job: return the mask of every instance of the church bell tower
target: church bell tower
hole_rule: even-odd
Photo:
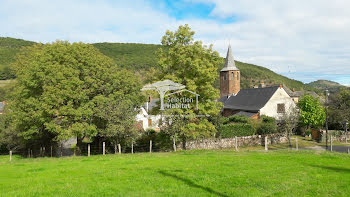
[[[220,72],[220,97],[236,95],[240,90],[240,70],[236,67],[234,59],[232,53],[231,45],[229,45],[226,58],[225,61],[224,67]]]

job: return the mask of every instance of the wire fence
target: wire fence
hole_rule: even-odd
[[[320,144],[316,144],[312,138],[294,136],[290,138],[290,143],[286,136],[270,136],[253,136],[218,139],[207,139],[200,141],[194,141],[186,143],[185,142],[187,149],[233,149],[237,151],[243,150],[247,147],[258,147],[258,150],[265,151],[287,149],[291,149],[298,150],[303,149],[322,150],[326,150],[340,152],[344,152],[350,154],[349,136],[334,137],[330,134],[329,139],[329,143],[320,142]],[[176,142],[168,143],[164,147],[164,143],[150,140],[149,143],[136,143],[132,142],[128,144],[113,144],[104,142],[96,144],[82,144],[78,145],[73,148],[68,148],[61,145],[54,145],[29,148],[26,150],[10,150],[7,154],[3,153],[2,155],[8,155],[11,162],[13,155],[20,155],[28,158],[51,157],[76,156],[89,156],[96,155],[119,154],[125,154],[163,152],[175,151],[184,149],[183,144],[176,144]]]

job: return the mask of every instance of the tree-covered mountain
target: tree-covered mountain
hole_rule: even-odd
[[[151,68],[156,68],[157,63],[158,61],[156,53],[157,49],[164,46],[152,44],[120,43],[94,43],[93,45],[102,52],[102,53],[111,58],[120,66],[139,73],[143,75]],[[294,88],[297,90],[315,90],[314,88],[299,81],[287,78],[287,77],[280,75],[264,67],[236,61],[236,65],[241,71],[241,88],[248,88],[259,84],[261,80],[264,81],[266,85],[280,84],[284,84],[290,88]],[[11,38],[0,38],[0,80],[9,79],[15,77],[11,71],[11,63],[14,62],[15,58],[21,47],[34,45],[36,43],[34,42]],[[218,66],[218,71],[223,67],[223,63]],[[222,62],[224,62],[224,58],[222,58]]]
[[[0,78],[1,80],[14,78],[15,76],[13,72],[11,70],[10,64],[15,61],[16,54],[18,53],[21,47],[28,46],[35,44],[35,42],[27,41],[21,39],[17,39],[5,37],[0,37]]]
[[[318,81],[311,82],[306,85],[308,85],[314,88],[319,89],[323,91],[325,91],[327,89],[331,92],[336,92],[340,90],[338,89],[345,88],[349,88],[345,86],[333,81],[327,80],[316,80]]]

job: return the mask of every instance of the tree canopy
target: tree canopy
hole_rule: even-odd
[[[330,95],[329,100],[329,119],[330,127],[334,129],[343,129],[346,121],[350,123],[350,90],[345,88],[343,88],[338,92]]]
[[[320,102],[318,98],[315,98],[310,95],[305,95],[298,101],[298,106],[300,110],[300,121],[303,126],[312,127],[318,128],[319,127],[323,125],[325,121],[325,112],[324,108]]]
[[[215,116],[219,114],[222,104],[216,101],[219,97],[219,91],[214,86],[216,80],[218,75],[217,71],[218,65],[222,64],[222,60],[217,52],[212,49],[212,46],[207,47],[200,41],[194,41],[194,32],[187,25],[181,26],[174,32],[167,30],[162,39],[162,44],[166,50],[161,49],[158,51],[160,71],[158,80],[163,80],[168,79],[181,84],[185,85],[187,90],[194,92],[199,94],[199,99],[198,110],[193,106],[188,109],[183,109],[176,112],[187,115],[204,115]],[[193,138],[204,136],[210,136],[217,132],[216,131],[214,125],[210,122],[210,118],[204,117],[206,118],[186,118],[183,120],[189,121],[181,129],[183,135]]]
[[[124,131],[124,127],[129,128],[133,123],[136,112],[134,109],[139,105],[142,99],[139,93],[141,88],[140,81],[131,73],[116,66],[111,59],[105,56],[92,46],[88,44],[57,41],[51,44],[37,44],[31,47],[24,48],[18,56],[14,65],[17,77],[15,87],[10,99],[7,114],[12,122],[12,131],[17,131],[19,136],[26,140],[42,139],[49,136],[56,140],[67,139],[75,136],[81,138],[85,137],[90,138],[97,135],[106,136],[112,136]],[[121,117],[119,121],[112,120],[108,117],[116,118]],[[128,109],[128,113],[123,113],[124,109]]]

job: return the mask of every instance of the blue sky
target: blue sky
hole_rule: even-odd
[[[0,36],[6,36],[41,42],[51,42],[57,40],[79,41],[91,43],[98,42],[117,42],[150,43],[159,44],[162,36],[167,29],[174,30],[180,25],[187,24],[196,32],[195,38],[202,41],[206,44],[213,44],[215,49],[224,57],[228,44],[231,43],[235,59],[245,62],[264,66],[276,72],[304,82],[308,82],[320,79],[332,80],[350,86],[350,11],[350,1],[344,0],[307,0],[271,0],[267,1],[251,0],[182,0],[178,1],[164,0],[132,0],[128,1],[114,0],[99,1],[95,0],[63,0],[59,1],[37,0],[26,1],[16,0],[0,0]]]

